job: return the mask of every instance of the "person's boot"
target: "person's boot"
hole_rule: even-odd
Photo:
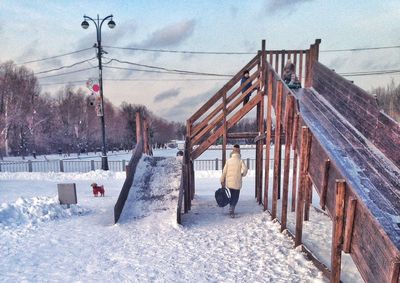
[[[230,206],[229,210],[229,214],[231,218],[234,218],[235,216],[234,211],[235,207],[234,206]]]

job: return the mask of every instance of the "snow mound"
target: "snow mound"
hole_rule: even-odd
[[[62,181],[74,179],[75,180],[97,180],[118,179],[126,179],[126,172],[116,172],[110,171],[96,170],[85,173],[73,172],[75,173],[50,172],[4,172],[0,173],[0,180],[35,180],[58,181]]]
[[[52,220],[66,218],[76,215],[81,215],[86,214],[90,211],[77,205],[70,205],[70,208],[67,208],[67,205],[60,205],[57,197],[44,197],[24,198],[20,197],[13,203],[2,203],[0,206],[0,228],[6,229],[21,226],[33,227],[38,225],[38,224]]]

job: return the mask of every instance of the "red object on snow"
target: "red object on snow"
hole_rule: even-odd
[[[103,185],[99,186],[95,183],[92,183],[91,185],[93,189],[93,194],[96,198],[98,195],[99,194],[104,197],[105,192],[104,187]]]

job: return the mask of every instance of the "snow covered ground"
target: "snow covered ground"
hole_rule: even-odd
[[[237,208],[238,217],[234,219],[227,217],[227,208],[221,209],[216,206],[213,194],[219,183],[219,171],[196,172],[196,195],[191,212],[183,216],[183,226],[176,225],[176,206],[180,177],[176,170],[180,166],[174,158],[154,162],[150,159],[143,158],[139,165],[132,190],[118,224],[113,224],[113,208],[125,178],[125,173],[95,171],[87,173],[0,173],[0,282],[40,282],[44,281],[87,282],[290,282],[326,282],[319,271],[298,251],[294,249],[292,239],[279,232],[279,225],[271,221],[269,216],[254,201],[254,171],[249,171],[249,176],[244,179],[244,185]],[[68,208],[58,205],[56,183],[76,182],[78,194],[78,205]],[[94,181],[105,185],[106,197],[93,197],[89,184]],[[331,235],[318,235],[323,241]],[[322,223],[321,218],[314,218],[312,213],[310,218]],[[354,282],[349,280],[346,274],[342,279],[346,282]],[[176,156],[171,149],[169,156]]]

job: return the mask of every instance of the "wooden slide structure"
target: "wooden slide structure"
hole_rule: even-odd
[[[259,53],[187,120],[187,133],[184,157],[182,184],[182,207],[185,213],[189,212],[195,191],[195,181],[193,161],[218,140],[222,138],[222,159],[225,164],[227,139],[254,137],[256,142],[256,164],[255,197],[258,203],[280,223],[282,231],[287,230],[288,209],[296,214],[295,231],[287,231],[294,238],[295,246],[300,246],[316,263],[333,282],[340,282],[342,252],[350,254],[365,282],[400,282],[400,125],[380,110],[374,97],[318,62],[320,40],[316,40],[307,50],[265,50],[265,40]],[[303,222],[309,219],[313,187],[319,195],[321,209],[325,210],[332,220],[331,264],[329,268],[316,259],[302,241]],[[229,129],[254,108],[256,113],[258,133],[230,133]],[[291,90],[281,79],[284,65],[289,57],[296,66],[296,71],[304,87],[298,90]],[[250,70],[251,87],[243,94],[240,82],[244,70]],[[245,95],[254,92],[248,104],[242,105]],[[272,171],[273,177],[272,187],[270,187],[268,175]],[[275,142],[274,151],[269,150],[271,141]],[[270,158],[275,161],[270,168]],[[292,202],[288,203],[290,190]],[[178,206],[178,222],[181,217]]]

